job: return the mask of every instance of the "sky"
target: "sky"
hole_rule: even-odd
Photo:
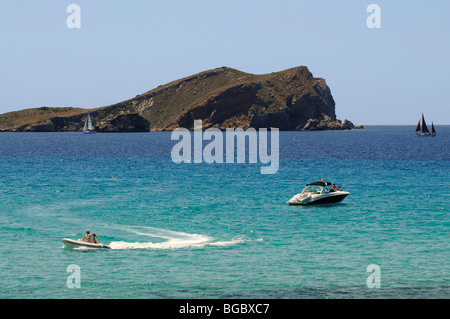
[[[450,1],[384,0],[314,0],[128,0],[1,0],[0,8],[0,113],[40,106],[93,108],[117,103],[177,79],[209,69],[226,66],[250,73],[261,74],[279,71],[302,65],[307,66],[314,76],[325,78],[336,103],[336,118],[350,120],[355,124],[415,125],[423,112],[428,122],[434,121],[436,125],[450,124],[450,101],[447,96],[450,76]],[[74,11],[66,10],[72,3],[80,8],[79,20],[72,20]],[[372,20],[374,11],[366,11],[370,4],[378,4],[379,20]],[[379,28],[368,28],[367,19],[379,22]],[[70,22],[80,22],[79,28],[69,28]]]

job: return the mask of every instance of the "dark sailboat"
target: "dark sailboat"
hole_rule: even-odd
[[[420,122],[420,119],[417,125],[415,131],[418,136],[435,136],[436,134],[436,133],[433,122],[432,123],[432,130],[431,134],[424,119],[424,115],[422,113],[422,118]],[[421,126],[421,122],[422,120],[422,124]]]

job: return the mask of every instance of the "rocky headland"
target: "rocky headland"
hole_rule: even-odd
[[[181,127],[193,129],[194,120],[202,120],[204,129],[215,127],[221,129],[241,127],[265,128],[272,127],[287,131],[296,130],[304,131],[319,130],[346,130],[356,128],[350,120],[341,121],[336,118],[335,103],[330,90],[323,78],[315,78],[305,65],[278,72],[260,75],[251,74],[226,67],[205,71],[161,86],[128,100],[113,105],[90,109],[74,108],[57,108],[43,107],[11,112],[0,115],[0,131],[35,132],[81,131],[88,112],[90,114],[97,132],[133,132],[168,131]]]

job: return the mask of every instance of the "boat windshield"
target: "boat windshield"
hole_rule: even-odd
[[[305,188],[304,192],[315,193],[321,193],[324,188],[323,186],[317,185],[310,185]]]

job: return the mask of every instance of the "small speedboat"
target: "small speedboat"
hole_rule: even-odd
[[[314,182],[306,185],[302,192],[293,196],[288,202],[289,205],[302,205],[321,204],[336,203],[341,201],[351,193],[345,191],[339,190],[335,190],[329,187],[329,186],[333,185],[329,182],[320,181],[318,182]]]
[[[90,248],[104,248],[111,249],[111,247],[110,246],[98,243],[98,244],[82,241],[81,239],[75,240],[64,238],[63,241],[65,246],[69,248],[83,247]]]

